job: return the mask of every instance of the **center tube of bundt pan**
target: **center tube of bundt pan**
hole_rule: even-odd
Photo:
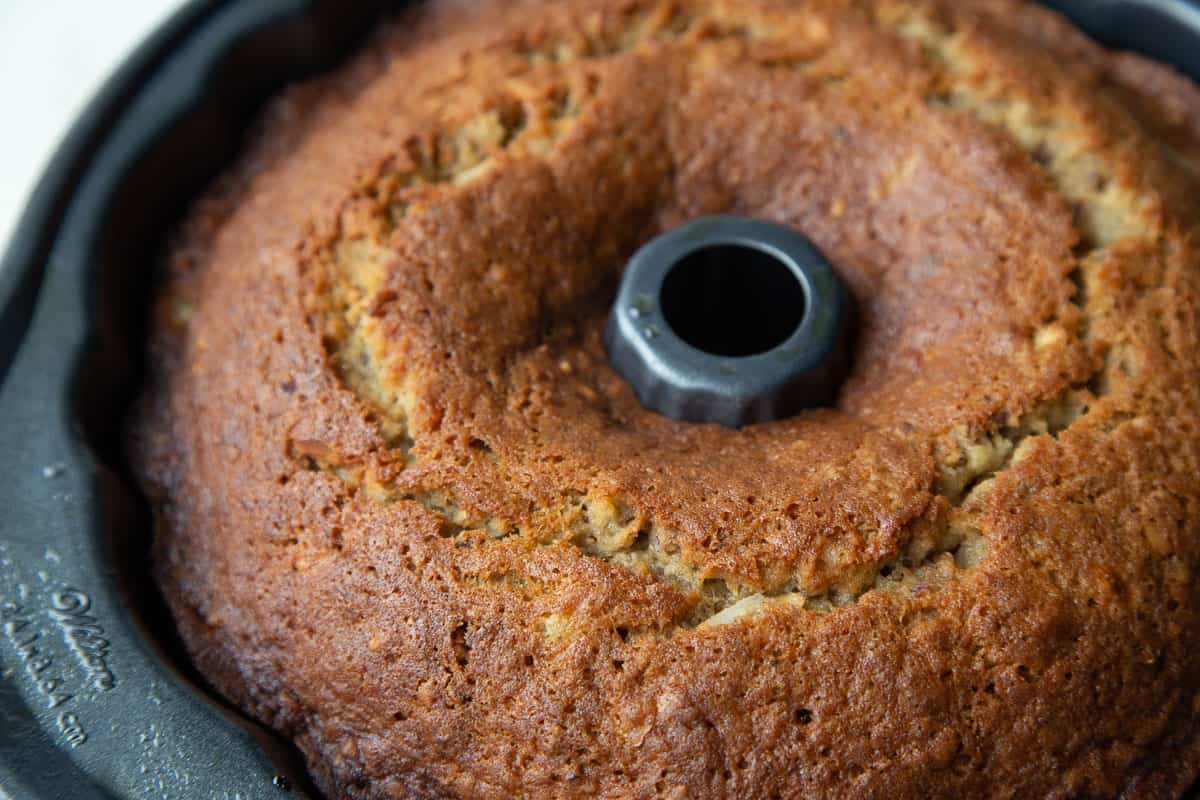
[[[607,324],[605,339],[610,364],[630,385],[644,407],[676,420],[736,427],[788,417],[810,408],[833,405],[849,367],[853,312],[851,299],[833,265],[807,237],[792,228],[760,219],[723,215],[702,217],[660,235],[641,248],[628,262]]]

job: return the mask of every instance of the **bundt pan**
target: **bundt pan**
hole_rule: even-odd
[[[138,384],[147,289],[164,236],[192,197],[228,163],[264,100],[281,85],[337,64],[395,4],[322,0],[193,0],[143,45],[96,98],[65,141],[28,207],[0,270],[0,439],[5,449],[0,478],[0,798],[268,798],[315,795],[292,749],[212,696],[184,657],[146,568],[150,530],[148,510],[129,479],[120,449],[120,422]],[[1169,62],[1200,80],[1200,4],[1193,0],[1049,0],[1097,39]]]

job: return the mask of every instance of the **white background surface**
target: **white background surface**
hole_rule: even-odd
[[[30,191],[75,117],[130,50],[183,2],[179,0],[0,0],[0,107],[5,108],[3,132],[0,136],[0,253],[5,248]]]

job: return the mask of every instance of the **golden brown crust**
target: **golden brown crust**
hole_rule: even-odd
[[[130,450],[160,518],[155,568],[193,658],[222,692],[299,744],[321,785],[335,797],[1177,796],[1200,766],[1200,257],[1196,88],[1148,62],[1105,53],[1046,12],[1015,0],[526,0],[434,3],[402,19],[344,72],[283,97],[241,171],[199,206],[174,252],[155,325],[150,382],[132,426]],[[758,215],[797,226],[834,258],[863,310],[855,366],[836,407],[738,431],[672,422],[645,411],[606,365],[599,334],[623,260],[654,232],[710,211]]]

